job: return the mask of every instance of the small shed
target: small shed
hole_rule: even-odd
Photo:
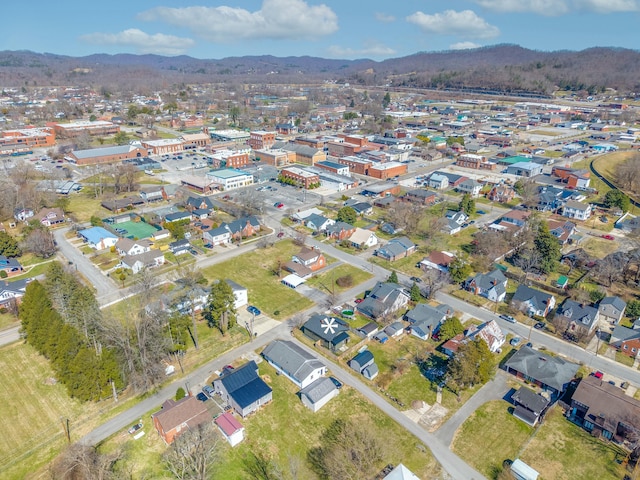
[[[537,480],[539,475],[537,471],[519,459],[513,461],[511,468],[511,472],[517,480]]]
[[[386,343],[387,342],[389,338],[385,332],[383,331],[376,333],[373,338],[382,344]]]
[[[561,288],[566,288],[568,285],[569,280],[567,276],[561,275],[558,279],[556,283],[556,287]]]
[[[233,447],[240,443],[244,438],[244,428],[236,418],[229,412],[226,412],[215,418],[215,423],[218,427],[229,444]]]

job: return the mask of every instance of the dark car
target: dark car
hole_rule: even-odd
[[[204,402],[208,400],[209,400],[209,398],[205,393],[201,392],[199,392],[196,396],[197,400]]]
[[[422,279],[418,277],[412,276],[414,277],[410,277],[410,280],[416,283],[421,283],[422,281]]]
[[[129,434],[133,434],[139,430],[143,427],[143,425],[140,421],[140,423],[138,423],[129,428],[128,431]]]
[[[261,313],[261,311],[256,307],[252,305],[250,305],[247,307],[247,311],[252,314],[256,316],[259,316]]]
[[[545,326],[544,322],[539,322],[534,325],[535,330],[536,329],[543,329]]]
[[[281,238],[284,237],[285,233],[284,232],[280,232],[277,234],[277,238]]]
[[[476,213],[480,215],[482,215],[486,214],[486,212],[482,210],[477,210]]]
[[[333,382],[337,389],[338,389],[342,388],[343,384],[340,381],[333,377],[329,377],[332,382]]]
[[[208,385],[205,385],[202,389],[202,393],[204,393],[207,397],[212,398],[214,397],[215,391],[212,386]]]

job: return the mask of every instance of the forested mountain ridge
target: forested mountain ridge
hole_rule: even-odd
[[[628,49],[599,47],[578,51],[536,51],[513,45],[498,45],[479,49],[436,52],[424,52],[377,62],[369,59],[341,60],[305,56],[301,57],[250,56],[215,59],[198,59],[184,55],[173,57],[156,55],[104,54],[76,57],[25,51],[0,51],[0,84],[4,86],[39,85],[117,85],[127,83],[130,89],[140,84],[150,88],[161,88],[174,84],[249,82],[300,84],[331,80],[359,85],[389,85],[403,87],[492,90],[503,92],[529,92],[548,95],[558,88],[595,93],[610,87],[622,93],[640,92],[640,52]]]

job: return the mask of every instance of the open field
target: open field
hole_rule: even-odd
[[[331,292],[333,288],[337,294],[356,286],[364,282],[372,277],[372,274],[349,264],[342,264],[334,267],[323,273],[318,274],[307,281],[306,285],[313,287],[324,292]],[[341,287],[335,282],[340,278],[348,275],[352,277],[352,282],[350,286]]]
[[[100,218],[104,218],[112,215],[112,212],[102,207],[100,200],[95,198],[95,196],[87,190],[69,195],[69,204],[68,208],[71,213],[69,214],[78,222],[86,222],[90,220],[91,216],[95,215]]]
[[[612,252],[617,250],[619,245],[617,241],[613,240],[608,240],[594,237],[590,237],[581,245],[587,253],[599,259],[603,258]]]
[[[228,278],[247,288],[249,292],[249,303],[255,305],[268,315],[276,319],[286,319],[291,315],[310,307],[312,302],[292,289],[281,284],[278,276],[273,273],[274,266],[278,260],[285,262],[291,259],[291,255],[298,252],[299,248],[289,241],[281,241],[270,247],[254,251],[202,270],[204,275],[208,280]]]
[[[307,465],[307,451],[319,444],[323,430],[336,418],[352,418],[361,415],[370,420],[374,426],[371,433],[379,437],[385,446],[383,459],[377,467],[381,469],[389,463],[403,463],[421,478],[437,478],[441,468],[425,447],[348,386],[343,387],[339,395],[315,414],[304,407],[296,395],[297,387],[283,376],[277,375],[271,366],[264,362],[259,365],[261,377],[273,388],[273,401],[257,413],[239,421],[245,426],[245,440],[233,449],[224,444],[222,458],[212,478],[219,480],[235,480],[247,477],[243,469],[244,461],[252,452],[261,453],[287,471],[290,459],[296,460],[300,463],[299,477],[311,480],[319,478]],[[107,442],[104,448],[111,449],[117,444],[132,444],[130,464],[135,478],[143,472],[153,478],[171,478],[164,473],[160,459],[165,446],[151,427],[145,427],[146,435],[136,442],[125,433],[116,436]],[[144,416],[142,421],[149,426],[148,416]]]
[[[614,461],[621,460],[625,457],[617,456],[618,450],[615,446],[603,442],[593,437],[581,428],[573,424],[563,417],[560,409],[556,406],[547,416],[544,424],[526,447],[520,458],[534,468],[540,473],[541,478],[562,480],[581,479],[615,480],[624,478],[624,468]]]
[[[530,436],[533,429],[510,414],[508,410],[509,404],[501,400],[488,402],[481,406],[465,421],[457,432],[451,449],[489,478],[494,478],[506,459],[515,459],[520,448]]]

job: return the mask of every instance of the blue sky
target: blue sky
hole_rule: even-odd
[[[165,55],[185,54],[198,58],[221,58],[231,56],[272,54],[277,56],[306,55],[330,58],[372,58],[376,60],[407,55],[421,51],[437,51],[509,43],[539,50],[579,50],[594,46],[612,46],[638,49],[639,40],[640,0],[401,0],[393,2],[378,0],[227,0],[215,1],[112,0],[108,2],[93,2],[85,0],[66,0],[62,2],[39,2],[26,14],[23,3],[11,2],[3,6],[3,29],[0,50],[27,50],[77,56],[99,53],[153,53]]]

